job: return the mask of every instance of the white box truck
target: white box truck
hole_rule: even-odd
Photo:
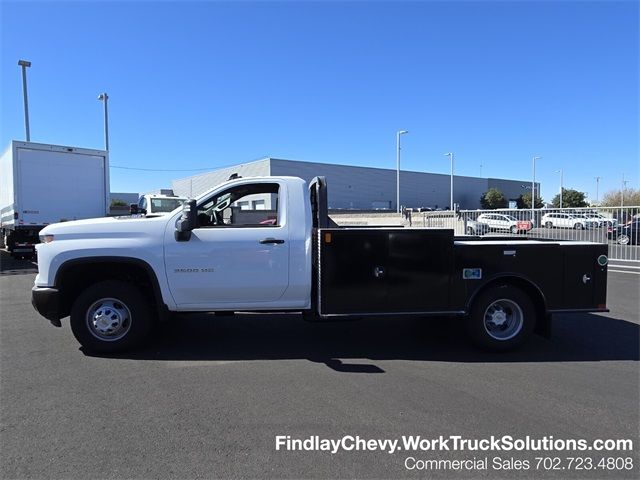
[[[27,142],[13,141],[0,159],[0,244],[15,256],[33,256],[40,230],[47,225],[60,222],[107,216],[109,206],[109,172],[108,155],[107,151]]]

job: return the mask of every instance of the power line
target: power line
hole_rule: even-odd
[[[195,171],[214,170],[221,167],[212,167],[193,169],[155,169],[147,168],[129,167],[113,165],[110,165],[110,168],[122,169],[131,170],[145,171],[164,172],[174,172]]]
[[[155,169],[149,168],[131,167],[115,165],[110,165],[109,168],[131,170],[141,171],[162,172],[187,172],[206,171],[210,171],[242,165],[258,161],[267,159],[272,157],[262,156],[247,162],[242,162],[238,164],[231,164],[213,167],[209,167],[192,169]]]

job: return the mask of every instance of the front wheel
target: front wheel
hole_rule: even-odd
[[[519,288],[509,285],[499,285],[481,293],[474,301],[467,319],[467,329],[473,343],[482,348],[500,351],[513,349],[521,345],[532,333],[536,322],[534,305],[529,296]]]
[[[553,226],[552,222],[548,221],[545,224],[545,226],[546,228],[551,229]]]
[[[474,231],[473,227],[469,226],[468,228],[467,226],[467,234],[470,235],[475,235],[475,231]]]
[[[584,227],[581,223],[577,223],[574,225],[574,229],[576,230],[580,230],[584,229]]]
[[[123,282],[109,280],[92,285],[83,291],[72,306],[70,318],[70,323],[73,334],[81,345],[88,350],[98,352],[108,353],[130,349],[140,344],[148,334],[151,328],[152,321],[150,309],[140,291],[133,285]]]
[[[513,234],[517,234],[518,233],[518,229],[515,225],[510,228],[510,232]]]

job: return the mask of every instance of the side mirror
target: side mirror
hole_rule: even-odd
[[[189,199],[182,205],[182,214],[176,224],[175,237],[176,241],[188,241],[191,235],[191,231],[197,226],[197,214],[196,199]]]
[[[144,209],[139,208],[138,204],[133,203],[129,205],[129,210],[131,215],[138,215],[136,214],[146,215],[147,211]]]

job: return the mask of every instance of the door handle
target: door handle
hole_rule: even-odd
[[[281,239],[277,239],[269,237],[270,238],[266,238],[259,241],[260,244],[283,244],[285,241]]]

